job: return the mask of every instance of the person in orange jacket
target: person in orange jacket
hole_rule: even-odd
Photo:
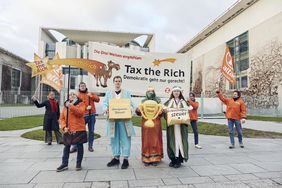
[[[60,117],[60,126],[62,130],[66,133],[67,132],[73,133],[79,131],[86,131],[84,119],[84,114],[86,106],[85,105],[82,101],[83,100],[79,99],[74,91],[70,91],[69,99],[65,102],[63,110]],[[70,145],[65,145],[63,152],[62,163],[57,169],[57,173],[68,169],[68,163],[70,151]],[[84,144],[77,144],[77,153],[76,170],[81,170],[81,164],[83,157],[84,152],[83,145]],[[66,127],[67,111],[67,107],[69,111],[68,114],[68,127]]]
[[[195,99],[195,94],[191,92],[189,95],[188,103],[194,108],[190,111],[189,112],[191,126],[193,130],[194,136],[194,140],[195,148],[199,149],[203,149],[202,148],[198,143],[199,142],[198,135],[197,120],[198,122],[198,110],[199,104]]]
[[[96,118],[96,112],[95,101],[97,104],[100,100],[100,98],[92,92],[88,92],[88,90],[85,83],[84,82],[80,82],[79,86],[79,90],[78,97],[79,98],[83,101],[86,107],[84,115],[84,118],[85,122],[88,126],[88,151],[92,152],[94,151],[93,147],[94,139],[94,133]],[[74,145],[71,150],[71,154],[72,153],[77,151],[77,149]]]
[[[246,106],[244,102],[241,98],[241,94],[240,91],[234,91],[233,94],[233,98],[229,99],[225,98],[221,93],[219,90],[216,93],[218,97],[226,106],[226,111],[225,115],[228,121],[228,130],[231,144],[228,149],[232,149],[235,148],[234,134],[233,130],[234,126],[235,125],[238,135],[239,144],[241,148],[244,148],[242,131],[241,122],[245,124],[247,116],[246,113]]]

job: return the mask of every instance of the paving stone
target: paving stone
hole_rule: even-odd
[[[92,183],[90,182],[86,182],[88,183],[64,183],[63,188],[91,188]]]
[[[242,183],[229,182],[226,182],[222,183],[210,183],[206,184],[208,183],[200,184],[195,184],[193,185],[197,188],[249,188],[248,186]]]
[[[62,188],[63,187],[63,183],[48,183],[44,184],[36,184],[34,188]]]
[[[213,181],[217,183],[220,182],[229,182],[231,181],[224,176],[220,175],[218,176],[209,176]]]
[[[266,170],[253,164],[230,164],[230,166],[231,166],[239,171],[243,173],[248,173],[261,172],[265,172]]]
[[[179,180],[178,178],[162,178],[162,182],[163,181],[165,185],[177,185],[182,184]]]
[[[69,170],[61,172],[51,171],[41,171],[37,176],[36,175],[32,181],[34,183],[46,183],[65,182],[83,182],[85,178],[86,174],[86,171],[84,170],[80,171]]]
[[[144,180],[130,180],[128,181],[129,185],[129,187],[134,187],[149,186],[157,186],[164,185],[163,181],[160,179],[146,179]]]
[[[190,184],[205,183],[210,183],[208,182],[214,183],[214,182],[211,178],[207,177],[188,177],[184,178],[179,178],[180,181],[184,184]]]
[[[191,168],[197,173],[201,176],[207,176],[222,175],[235,174],[239,174],[241,173],[237,170],[227,165],[210,165],[206,166],[192,166]]]
[[[232,181],[236,181],[249,180],[254,180],[259,179],[259,178],[252,174],[239,174],[235,175],[225,175],[225,177]]]
[[[257,180],[243,181],[243,183],[244,183],[248,186],[252,188],[262,187],[271,188],[277,188],[279,186],[276,182],[269,179],[265,179],[263,180]]]
[[[267,172],[257,173],[253,173],[254,175],[260,178],[277,178],[282,177],[282,171],[280,172]]]
[[[86,175],[85,181],[107,181],[124,180],[134,180],[135,178],[134,173],[132,169],[120,170],[122,169],[111,169],[109,170],[88,170],[87,177]]]
[[[156,178],[164,178],[183,177],[189,177],[198,176],[191,168],[187,167],[185,168],[184,167],[176,169],[172,168],[162,168],[138,169],[134,169],[136,176],[137,179],[149,179],[153,177]]]
[[[113,188],[128,188],[128,181],[111,181],[110,183],[110,187]]]
[[[94,182],[93,181],[92,186],[91,188],[109,188],[110,186],[110,182]]]

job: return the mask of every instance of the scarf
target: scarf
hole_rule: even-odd
[[[51,112],[57,112],[58,108],[57,107],[57,101],[54,99],[49,99],[49,100],[51,107]]]

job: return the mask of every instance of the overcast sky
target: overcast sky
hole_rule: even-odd
[[[210,23],[230,7],[230,6],[238,0],[134,0],[44,0],[0,0],[0,46],[28,60],[32,60],[34,52],[37,52],[39,26],[48,27],[70,28],[77,29],[98,30],[132,32],[147,32],[156,34],[156,51],[163,52],[175,52]]]

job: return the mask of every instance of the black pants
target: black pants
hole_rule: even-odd
[[[69,156],[70,152],[70,147],[72,146],[68,145],[65,145],[63,152],[62,163],[64,165],[68,165]],[[83,157],[84,153],[83,144],[78,144],[76,145],[77,147],[77,159],[76,163],[79,164],[81,164]]]
[[[52,137],[52,131],[45,131],[45,142],[47,143],[51,143],[53,138]],[[62,143],[62,135],[60,131],[58,130],[54,130],[55,135],[57,143]]]

